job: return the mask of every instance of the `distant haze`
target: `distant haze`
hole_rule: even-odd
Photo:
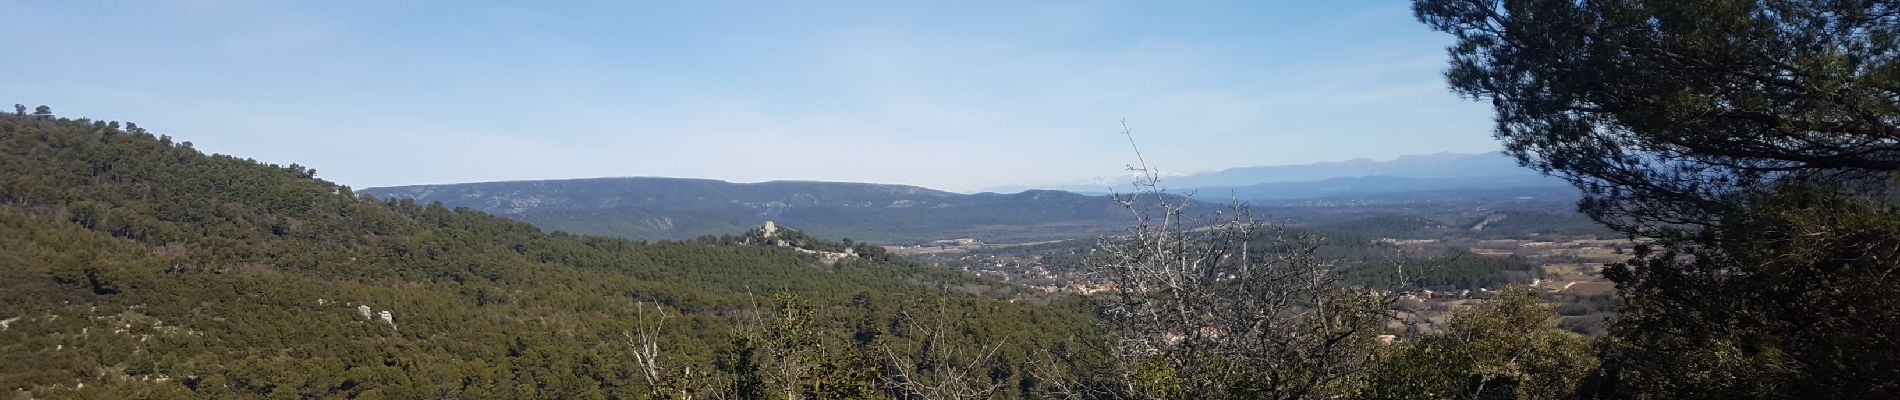
[[[757,183],[735,183],[713,180],[647,177],[495,182],[363,188],[358,193],[469,208],[528,221],[546,229],[644,239],[677,239],[742,231],[768,219],[822,235],[901,243],[967,236],[987,241],[1019,242],[1082,237],[1124,229],[1129,214],[1110,198],[1052,190],[1010,190],[1006,193],[957,194],[915,186],[840,182],[780,181]],[[1563,181],[1542,176],[1497,153],[1463,154],[1442,153],[1401,157],[1387,161],[1355,160],[1298,165],[1243,167],[1169,178],[1166,185],[1198,200],[1217,202],[1236,200],[1268,205],[1304,201],[1307,205],[1346,202],[1357,204],[1426,202],[1471,204],[1506,199],[1505,203],[1568,201],[1574,194]],[[1081,192],[1091,191],[1057,186],[1051,188]]]
[[[1514,158],[1497,152],[1479,153],[1445,153],[1406,155],[1387,160],[1357,159],[1302,164],[1241,166],[1200,173],[1171,175],[1162,177],[1161,186],[1174,189],[1214,189],[1222,193],[1235,188],[1271,183],[1302,182],[1331,180],[1341,183],[1340,178],[1409,178],[1426,180],[1436,186],[1468,187],[1477,182],[1458,182],[1454,181],[1492,180],[1507,186],[1538,186],[1561,185],[1560,181],[1545,177],[1533,170],[1519,166]],[[992,187],[985,190],[1007,193],[1028,189],[1049,189],[1088,193],[1131,190],[1128,177],[1119,177],[1076,182],[1037,185]],[[1361,181],[1369,185],[1392,185],[1396,180],[1386,179],[1378,181]]]

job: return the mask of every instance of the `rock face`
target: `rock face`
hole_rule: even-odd
[[[762,227],[762,238],[773,238],[777,231],[777,227],[773,221],[766,221]]]
[[[371,308],[366,305],[359,305],[357,310],[360,316],[366,319],[371,319]]]
[[[392,311],[385,310],[380,312],[379,317],[383,322],[394,326]]]
[[[1487,225],[1507,219],[1507,215],[1502,213],[1495,213],[1486,216],[1480,221],[1470,228],[1471,231],[1482,231]]]

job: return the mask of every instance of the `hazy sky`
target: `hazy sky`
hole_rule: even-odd
[[[0,102],[50,105],[62,116],[131,121],[213,152],[314,167],[322,177],[356,187],[475,181],[622,176],[674,176],[746,181],[789,179],[901,183],[964,191],[990,186],[1066,182],[1117,174],[1133,158],[1116,122],[1126,117],[1151,162],[1172,173],[1448,151],[1492,151],[1488,106],[1458,99],[1443,88],[1446,37],[1416,23],[1405,1],[1069,2],[1040,1],[942,2],[671,1],[648,3],[413,1],[0,1]]]

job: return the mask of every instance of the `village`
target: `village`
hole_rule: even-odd
[[[1374,240],[1376,246],[1398,249],[1455,249],[1467,256],[1518,258],[1538,266],[1526,279],[1497,287],[1476,287],[1449,289],[1416,288],[1397,291],[1371,290],[1374,294],[1391,297],[1401,317],[1391,328],[1430,332],[1447,323],[1452,311],[1490,297],[1510,287],[1526,287],[1539,293],[1541,297],[1558,308],[1564,328],[1582,334],[1599,334],[1616,307],[1614,284],[1602,277],[1601,270],[1606,265],[1627,260],[1629,250],[1641,242],[1626,240],[1581,238],[1560,240],[1518,239],[1381,239]],[[1052,294],[1098,295],[1118,289],[1115,285],[1089,271],[1088,253],[1095,240],[1079,240],[1010,244],[992,244],[961,237],[908,246],[885,246],[889,251],[941,267],[982,276]]]

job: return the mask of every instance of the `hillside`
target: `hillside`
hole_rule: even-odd
[[[759,246],[727,241],[642,242],[554,233],[477,211],[399,200],[371,200],[296,164],[282,166],[194,150],[192,144],[116,122],[0,115],[0,216],[0,361],[0,392],[28,398],[637,398],[647,393],[628,334],[658,314],[674,315],[661,337],[664,363],[722,366],[715,376],[743,382],[763,354],[851,353],[867,346],[915,343],[898,322],[955,315],[961,328],[944,342],[1005,343],[996,352],[1014,359],[1093,329],[1085,314],[997,298],[1015,297],[1005,285],[910,263],[863,246],[856,256],[830,264],[796,247]],[[807,335],[797,342],[747,342],[745,332],[768,318]],[[825,364],[798,378],[814,387],[854,372],[854,364]],[[1027,375],[1006,362],[987,367],[1013,382]],[[835,249],[845,245],[809,240],[809,244]]]
[[[421,203],[440,202],[451,207],[463,207],[527,221],[546,229],[640,239],[680,239],[737,232],[769,219],[822,237],[845,238],[890,243],[905,243],[964,237],[996,242],[1021,242],[1112,233],[1126,226],[1129,214],[1108,197],[1040,190],[1009,194],[959,194],[911,186],[856,183],[785,181],[754,183],[732,183],[714,180],[663,178],[603,178],[595,179],[500,182],[370,188],[361,192],[385,198],[412,199]]]

